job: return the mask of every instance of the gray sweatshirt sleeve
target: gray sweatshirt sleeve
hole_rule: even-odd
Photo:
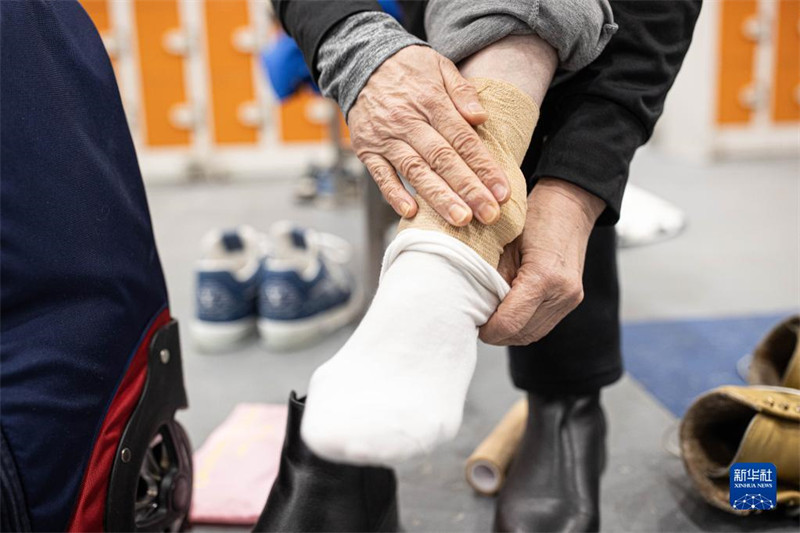
[[[602,51],[617,29],[608,0],[488,0],[480,2],[472,0],[429,0],[425,15],[425,27],[431,46],[441,54],[456,62],[509,35],[538,34],[558,51],[560,67],[569,70],[578,70],[593,61]],[[323,94],[336,100],[346,116],[372,73],[387,59],[406,46],[427,44],[409,33],[388,14],[376,11],[366,11],[349,16],[330,30],[320,45],[316,57],[316,65],[320,73],[318,84]]]
[[[355,14],[345,19],[333,28],[324,39],[318,49],[316,65],[320,73],[318,84],[323,94],[336,100],[346,117],[360,92],[373,72],[387,59],[403,48],[412,45],[426,45],[428,44],[410,34],[392,17],[384,12],[369,11]]]
[[[454,62],[460,61],[491,44],[509,35],[537,34],[557,50],[561,68],[568,70],[579,70],[593,61],[602,51],[617,29],[608,0],[486,0],[478,2],[471,0],[429,0],[425,14],[425,25],[428,41],[434,49]]]

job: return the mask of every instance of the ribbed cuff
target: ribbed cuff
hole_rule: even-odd
[[[272,4],[278,17],[287,33],[296,41],[302,52],[306,63],[315,82],[319,79],[319,72],[315,65],[316,53],[318,48],[330,30],[341,21],[357,13],[364,12],[381,12],[381,8],[377,0],[319,1],[273,0]],[[314,9],[314,16],[309,16],[309,9]]]
[[[336,100],[346,116],[373,72],[387,59],[405,47],[415,45],[428,46],[425,42],[408,33],[396,20],[386,13],[378,12],[363,12],[351,16],[340,22],[336,27],[332,28],[321,44],[317,53],[317,66],[320,72],[319,86],[323,94]]]

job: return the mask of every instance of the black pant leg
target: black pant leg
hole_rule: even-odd
[[[527,391],[545,394],[557,393],[578,394],[593,392],[619,379],[623,371],[620,346],[619,295],[616,261],[616,234],[612,226],[595,227],[589,241],[583,279],[585,300],[544,338],[530,345],[510,347],[510,371],[514,385]]]

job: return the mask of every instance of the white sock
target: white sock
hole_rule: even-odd
[[[467,389],[475,368],[478,327],[486,322],[510,288],[495,269],[464,243],[436,231],[408,229],[399,233],[386,252],[379,287],[367,314],[346,344],[335,356],[316,370],[310,382],[301,431],[304,441],[318,455],[333,461],[357,464],[395,464],[411,456],[428,452],[440,443],[452,439],[460,427]]]

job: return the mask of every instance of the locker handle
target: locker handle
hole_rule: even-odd
[[[232,38],[232,46],[239,52],[249,54],[253,54],[257,47],[257,40],[255,31],[250,26],[242,26],[233,31]]]
[[[178,129],[185,130],[194,130],[200,122],[199,112],[195,110],[187,103],[183,102],[172,106],[169,113],[169,120],[172,126]]]
[[[188,54],[192,47],[192,40],[187,32],[179,28],[174,28],[164,33],[162,43],[165,50],[169,53],[175,55],[184,56]]]
[[[257,102],[251,101],[249,102],[245,102],[240,105],[237,110],[237,119],[244,125],[251,128],[258,128],[264,123],[264,116]]]
[[[744,108],[752,110],[758,109],[764,106],[766,102],[765,91],[761,88],[750,85],[742,89],[739,94],[739,102]]]
[[[742,27],[742,34],[749,40],[756,42],[765,41],[769,38],[770,32],[768,21],[761,17],[757,16],[751,16],[744,20]]]

